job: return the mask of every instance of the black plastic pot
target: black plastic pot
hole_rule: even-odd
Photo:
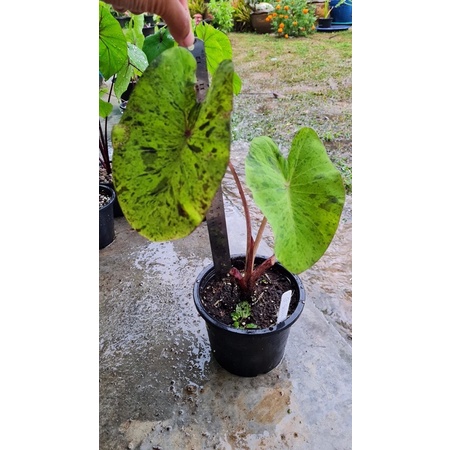
[[[117,196],[116,194],[115,197],[113,204],[114,217],[123,217],[124,215],[119,203]],[[101,183],[109,187],[115,191],[113,183]]]
[[[128,24],[130,22],[131,18],[130,16],[124,16],[120,17],[116,17],[116,19],[119,23],[122,28],[125,28]]]
[[[298,302],[294,312],[283,321],[276,325],[267,329],[260,329],[244,330],[231,327],[208,315],[201,302],[201,294],[208,284],[216,275],[212,264],[207,267],[200,273],[195,282],[193,292],[194,302],[198,312],[205,321],[212,353],[214,357],[221,366],[230,373],[244,377],[252,377],[269,372],[279,365],[283,358],[287,341],[291,327],[298,319],[303,310],[306,297],[305,289],[299,277],[291,273],[277,262],[273,268],[281,273],[291,282],[292,296],[291,302]],[[233,255],[232,259],[234,267],[241,268],[245,261],[245,255]],[[255,263],[260,264],[265,258],[256,256]]]
[[[154,26],[150,26],[142,28],[143,35],[146,37],[151,35],[154,34]]]
[[[130,81],[130,82],[126,90],[122,93],[121,98],[122,101],[128,101],[136,85],[137,81]]]
[[[154,24],[154,19],[153,14],[144,14],[144,23],[153,26]]]
[[[318,18],[318,26],[321,28],[330,28],[332,24],[333,18],[331,17],[329,18]]]
[[[99,209],[99,249],[101,249],[113,242],[115,236],[114,223],[114,201],[116,197],[115,192],[112,188],[106,185],[100,184],[100,193],[110,196],[110,201],[105,205]]]

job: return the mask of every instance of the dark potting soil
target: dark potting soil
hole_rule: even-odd
[[[255,324],[258,329],[264,329],[276,325],[282,294],[292,288],[290,281],[284,276],[275,271],[271,268],[257,281],[255,289],[250,299],[243,298],[241,291],[234,278],[229,275],[219,280],[214,278],[206,285],[201,294],[202,303],[208,314],[226,325],[233,326],[233,320],[231,314],[235,311],[238,304],[247,300],[251,308],[251,315],[245,321],[246,324]],[[292,314],[298,303],[298,301],[291,301],[288,312],[288,315]]]

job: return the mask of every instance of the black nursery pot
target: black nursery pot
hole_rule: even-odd
[[[116,194],[115,197],[113,204],[114,217],[123,217],[124,215],[119,203],[117,196]],[[113,184],[112,182],[110,183],[102,183],[105,185],[109,187],[115,191],[115,189]]]
[[[146,37],[150,36],[150,35],[154,34],[154,26],[148,26],[150,27],[146,27],[142,28],[143,35]]]
[[[130,23],[131,17],[127,16],[123,16],[121,17],[116,17],[116,19],[119,23],[122,28],[125,28],[127,25],[129,21]]]
[[[115,235],[114,224],[114,201],[116,196],[114,190],[109,186],[100,184],[100,193],[110,196],[110,201],[105,205],[99,209],[99,249],[103,248],[110,244],[114,239]]]
[[[298,302],[294,312],[283,321],[276,325],[267,329],[254,329],[244,330],[230,327],[208,315],[201,302],[201,294],[208,284],[216,275],[212,264],[208,266],[200,273],[195,282],[193,291],[194,303],[201,317],[205,320],[212,353],[217,361],[224,369],[233,374],[244,377],[252,377],[269,372],[279,365],[283,358],[287,341],[291,327],[298,319],[303,310],[306,297],[305,289],[299,277],[291,273],[277,262],[273,268],[283,274],[291,282],[292,297],[291,302]],[[232,255],[233,265],[238,268],[244,267],[245,255]],[[258,265],[264,261],[264,257],[256,257],[255,262]]]
[[[330,28],[332,24],[333,18],[331,17],[329,18],[319,18],[318,20],[318,24],[320,28]]]

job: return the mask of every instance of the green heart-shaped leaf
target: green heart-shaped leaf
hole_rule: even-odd
[[[322,143],[313,129],[303,128],[296,134],[287,160],[283,157],[275,143],[269,137],[260,137],[253,139],[246,161],[246,180],[255,202],[267,218],[275,237],[275,254],[280,263],[293,273],[300,273],[309,268],[320,259],[328,247],[337,229],[345,200],[345,190],[340,173],[331,162]]]
[[[231,43],[227,35],[223,32],[206,23],[200,23],[195,28],[195,35],[204,42],[207,64],[207,71],[213,76],[217,68],[222,61],[226,59],[232,59],[232,48]],[[233,90],[235,95],[240,94],[242,83],[240,77],[234,72],[233,79]]]
[[[146,55],[149,63],[151,62],[164,51],[177,45],[174,40],[167,31],[167,29],[163,28],[157,32],[145,38],[142,49]]]
[[[99,99],[99,116],[103,118],[105,118],[110,115],[113,109],[113,105],[111,103],[107,102],[100,98]]]
[[[99,2],[99,70],[103,77],[107,80],[119,70],[127,60],[127,43],[119,23],[112,15],[109,10],[109,6],[102,2]]]
[[[115,187],[122,210],[129,223],[139,232],[150,240],[162,241],[186,237],[201,223],[224,176],[228,163],[231,137],[230,128],[233,94],[232,88],[233,68],[231,60],[223,61],[218,68],[202,104],[196,102],[195,84],[196,60],[186,48],[177,46],[165,51],[149,65],[137,84],[120,121],[112,130],[113,156],[113,174]]]
[[[122,66],[122,68],[118,71],[114,85],[114,91],[116,98],[120,99],[122,95],[127,89],[132,79],[133,78],[141,75],[144,70],[148,67],[148,63],[146,55],[143,51],[133,44],[128,43],[128,62]]]

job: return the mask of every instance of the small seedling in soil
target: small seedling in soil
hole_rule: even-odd
[[[245,301],[240,303],[236,306],[236,310],[231,314],[233,321],[233,325],[235,328],[250,329],[256,329],[257,325],[253,323],[246,324],[245,320],[249,318],[251,314],[251,308],[248,302]]]

